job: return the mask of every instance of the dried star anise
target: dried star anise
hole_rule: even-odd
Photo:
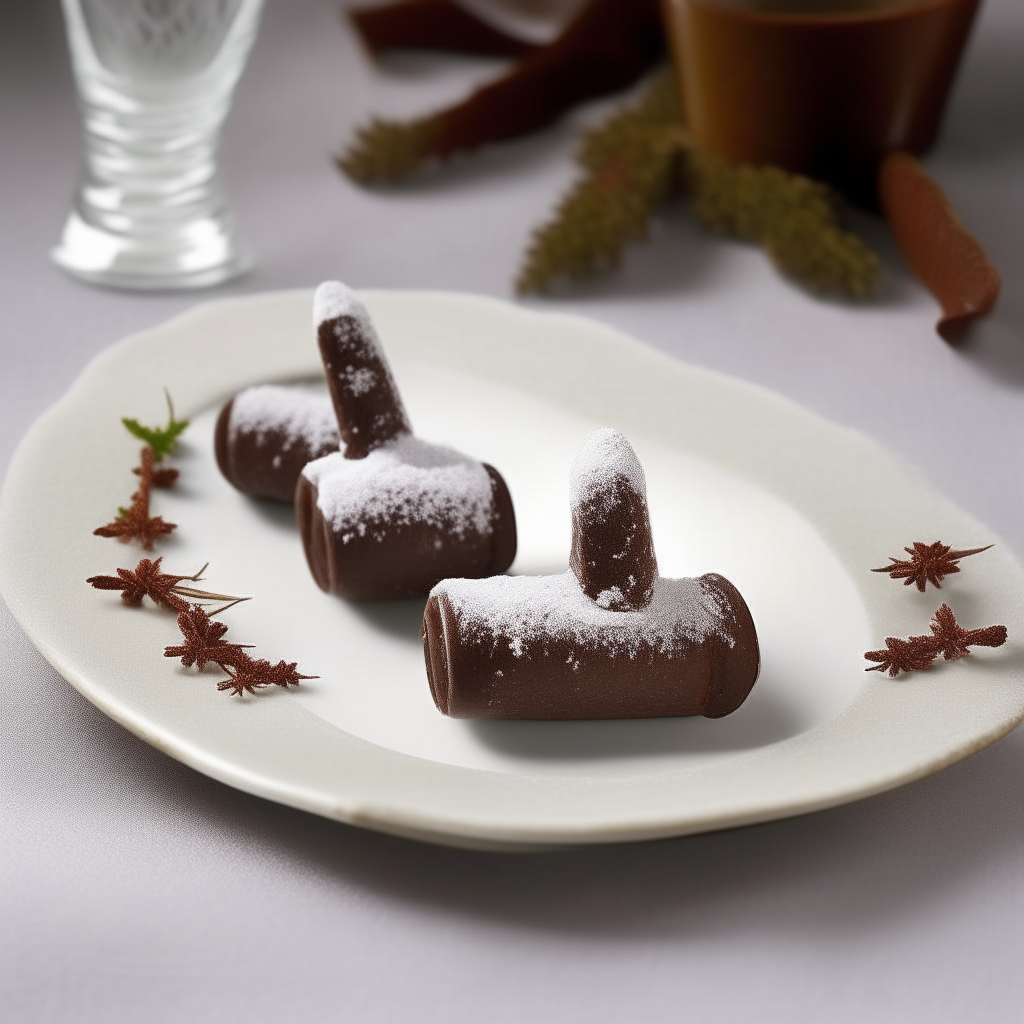
[[[945,660],[950,661],[965,657],[970,654],[969,646],[998,647],[1005,643],[1007,638],[1007,628],[1001,624],[967,631],[958,624],[952,611],[947,604],[943,604],[937,611],[930,625],[937,654],[941,653]]]
[[[248,598],[234,596],[200,590],[182,585],[183,580],[200,581],[208,563],[193,575],[175,575],[160,572],[162,557],[154,561],[142,558],[134,570],[117,568],[118,576],[96,576],[85,580],[98,590],[121,590],[124,603],[137,607],[145,596],[149,596],[156,604],[181,612],[189,608],[188,598],[210,601],[227,601],[225,608]]]
[[[969,631],[960,626],[948,605],[943,604],[937,611],[930,625],[931,634],[904,638],[886,637],[886,649],[865,652],[865,659],[879,663],[869,667],[864,671],[883,671],[894,677],[901,671],[913,671],[928,668],[940,654],[947,661],[957,660],[970,654],[970,646],[1000,647],[1007,641],[1007,631],[1004,625],[995,625]]]
[[[992,545],[978,548],[954,551],[948,546],[938,541],[930,545],[915,541],[912,547],[903,548],[912,557],[908,560],[900,560],[890,556],[891,565],[870,570],[888,573],[892,579],[904,579],[905,586],[915,583],[919,592],[925,592],[927,582],[931,582],[936,588],[941,588],[941,581],[947,575],[960,572],[958,564],[959,559],[988,550]]]
[[[906,672],[927,669],[933,662],[937,654],[932,636],[902,638],[886,637],[886,649],[866,652],[865,658],[879,663],[868,668],[864,671],[883,671],[894,677],[901,671]]]
[[[165,522],[160,516],[150,517],[150,492],[153,485],[155,470],[154,466],[155,456],[152,448],[147,445],[142,449],[140,466],[137,471],[140,477],[139,489],[132,495],[131,507],[119,509],[119,517],[109,523],[94,530],[94,534],[103,537],[115,537],[125,543],[138,538],[144,550],[151,550],[155,539],[172,533],[177,524]]]
[[[178,469],[167,467],[154,468],[152,475],[151,483],[154,488],[168,489],[175,485],[180,474]],[[142,467],[137,467],[132,470],[137,475],[142,476]]]
[[[137,564],[135,570],[117,569],[118,576],[94,576],[85,580],[95,588],[105,590],[121,590],[121,599],[125,604],[136,607],[140,605],[144,597],[148,596],[157,604],[181,612],[189,607],[188,602],[175,594],[174,589],[183,579],[198,581],[203,570],[191,576],[166,574],[160,571],[162,557],[154,561],[144,558]]]
[[[222,639],[228,628],[224,623],[210,618],[207,612],[199,605],[188,606],[178,615],[177,624],[183,636],[183,644],[165,647],[164,657],[180,657],[183,666],[188,667],[196,666],[202,672],[208,662],[216,663],[223,669],[243,658],[248,659],[243,648],[251,646],[226,642]]]
[[[255,693],[256,689],[270,685],[278,685],[286,688],[290,685],[298,685],[300,680],[319,677],[299,674],[296,670],[296,663],[288,663],[282,660],[277,665],[273,665],[266,659],[253,659],[243,653],[231,664],[222,666],[231,678],[218,683],[217,689],[241,696],[244,692]]]
[[[245,651],[251,645],[228,642],[224,639],[228,626],[214,619],[201,605],[188,600],[228,602],[211,614],[216,615],[247,598],[209,592],[182,585],[184,581],[200,582],[207,565],[191,576],[161,573],[162,558],[142,558],[134,570],[118,568],[116,576],[93,576],[87,580],[95,589],[120,591],[122,602],[137,608],[147,596],[158,605],[178,612],[177,623],[182,635],[182,643],[165,647],[164,657],[180,658],[183,666],[203,671],[210,662],[217,665],[231,677],[218,684],[218,690],[227,690],[240,696],[270,685],[298,686],[300,681],[318,677],[299,674],[296,662],[279,661],[275,666],[265,659],[253,659]],[[154,540],[172,532],[176,525],[149,515],[151,488],[174,486],[178,477],[178,470],[156,466],[159,461],[174,450],[178,437],[189,423],[176,420],[168,393],[169,422],[166,428],[147,428],[128,418],[122,421],[130,433],[148,442],[142,450],[140,466],[133,470],[141,479],[130,508],[120,508],[117,520],[93,531],[96,535],[124,540],[138,539],[146,550],[150,549]]]

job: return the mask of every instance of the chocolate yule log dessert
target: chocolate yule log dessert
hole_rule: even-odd
[[[484,580],[446,579],[433,588],[424,613],[422,633],[429,686],[438,709],[451,717],[561,720],[685,716],[724,717],[739,708],[751,690],[759,673],[759,646],[752,617],[739,591],[725,578],[712,572],[695,579],[660,578],[650,528],[643,469],[625,436],[608,427],[590,434],[576,456],[572,471],[572,546],[569,572],[550,576],[502,576]]]
[[[296,513],[309,566],[318,585],[327,592],[358,599],[425,596],[438,581],[449,576],[479,577],[504,572],[516,556],[516,523],[509,489],[496,469],[445,446],[432,444],[415,437],[376,333],[365,308],[351,290],[339,282],[325,282],[314,296],[314,324],[344,449],[308,463],[300,474],[295,491]]]
[[[312,393],[301,385],[264,384],[246,389],[234,396],[221,410],[215,428],[214,443],[216,459],[221,472],[234,487],[248,495],[292,503],[301,469],[309,462],[339,449],[340,436],[332,403],[328,397]]]

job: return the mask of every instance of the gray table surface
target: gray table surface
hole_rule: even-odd
[[[166,758],[102,716],[51,670],[0,604],[3,829],[0,849],[0,1016],[11,1021],[351,1020],[356,1021],[1010,1021],[1023,1013],[1018,979],[1024,942],[1024,734],[1019,732],[929,779],[851,806],[764,826],[668,842],[523,856],[475,854],[419,845],[331,823],[233,791]],[[781,282],[757,250],[702,235],[681,209],[668,211],[646,246],[634,248],[621,271],[602,282],[535,305],[595,316],[685,360],[758,382],[887,444],[1024,555],[1020,434],[1024,415],[1024,9],[1019,0],[987,0],[955,93],[943,141],[927,162],[1004,273],[1004,294],[997,312],[962,350],[950,350],[931,332],[936,306],[902,267],[883,226],[865,217],[858,223],[886,256],[879,296],[864,307],[818,301]],[[569,157],[579,128],[608,106],[595,103],[537,138],[502,146],[392,193],[359,191],[333,171],[329,156],[366,114],[429,110],[495,71],[491,62],[410,57],[376,69],[360,51],[332,0],[272,0],[224,137],[223,165],[233,203],[259,264],[247,278],[213,293],[234,295],[340,278],[356,286],[441,288],[507,296],[525,237],[574,175]],[[79,168],[78,126],[57,1],[7,0],[0,7],[0,466],[6,466],[22,434],[105,345],[189,307],[204,295],[134,295],[89,288],[62,275],[48,262]]]

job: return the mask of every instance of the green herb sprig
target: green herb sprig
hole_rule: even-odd
[[[155,461],[160,461],[166,456],[172,455],[177,445],[178,438],[189,425],[189,420],[176,420],[171,395],[165,387],[165,395],[168,407],[169,417],[166,427],[148,427],[141,425],[135,418],[123,417],[121,422],[131,434],[146,443],[152,450]]]

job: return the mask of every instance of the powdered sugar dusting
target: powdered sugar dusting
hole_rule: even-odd
[[[365,367],[355,368],[349,365],[342,372],[347,389],[354,396],[360,396],[367,393],[373,389],[377,382],[377,374]]]
[[[429,443],[410,435],[403,435],[374,450],[362,459],[347,459],[339,452],[307,464],[302,473],[318,488],[317,504],[325,519],[345,542],[354,536],[383,535],[384,527],[421,523],[441,528],[461,539],[468,531],[486,535],[492,532],[492,481],[481,463],[450,448]]]
[[[600,591],[594,601],[602,608],[607,609],[614,607],[618,609],[627,603],[621,589],[617,585],[601,591]],[[628,579],[633,583],[633,576]]]
[[[322,323],[344,317],[355,321],[354,325],[338,325],[335,329],[337,337],[347,345],[356,340],[360,348],[374,350],[378,359],[384,361],[383,351],[378,335],[367,310],[353,290],[339,281],[327,281],[320,284],[315,291],[313,306],[313,327],[317,330]],[[364,392],[370,388],[364,387]]]
[[[233,400],[229,424],[230,436],[242,432],[255,435],[257,444],[262,444],[269,430],[284,434],[282,450],[289,450],[299,440],[305,441],[311,451],[340,446],[340,437],[332,404],[328,396],[311,393],[305,386],[264,384],[242,390]]]
[[[608,491],[618,477],[624,477],[639,495],[646,497],[645,475],[641,464],[628,440],[622,433],[609,426],[593,430],[584,440],[573,461],[570,480],[571,500],[573,507],[583,504]]]
[[[314,294],[313,307],[313,325],[315,330],[323,322],[343,316],[350,316],[369,323],[369,317],[364,305],[351,288],[338,281],[325,281],[318,286]]]
[[[549,638],[567,641],[584,648],[605,650],[613,656],[623,654],[632,659],[651,651],[671,656],[680,655],[716,635],[731,647],[735,645],[731,613],[718,589],[700,579],[657,579],[651,602],[642,612],[607,611],[588,598],[571,572],[548,576],[498,576],[483,580],[447,579],[433,588],[431,595],[445,595],[459,621],[459,634],[464,640],[482,645],[503,644],[518,658],[528,652],[530,643]]]

